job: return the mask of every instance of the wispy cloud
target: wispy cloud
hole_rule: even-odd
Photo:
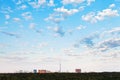
[[[65,32],[62,27],[56,26],[54,27],[48,27],[48,30],[50,30],[54,32],[54,36],[56,37],[59,36],[63,37],[65,34]]]
[[[62,0],[62,2],[64,5],[69,4],[78,4],[84,2],[84,0]]]
[[[22,20],[19,18],[14,18],[12,19],[16,22],[20,22]]]
[[[73,45],[75,48],[79,48],[81,45],[82,44],[88,48],[95,49],[96,51],[100,51],[104,52],[105,51],[109,51],[110,49],[114,49],[120,47],[120,43],[119,45],[120,41],[119,37],[120,39],[119,33],[120,35],[120,28],[118,27],[114,28],[113,28],[109,30],[105,31],[104,31],[101,33],[98,32],[94,34],[88,36],[81,39]]]
[[[86,46],[92,47],[94,44],[92,40],[93,37],[87,37],[82,40],[80,41],[86,44],[88,45]]]
[[[41,34],[43,31],[43,29],[35,29],[36,32]]]
[[[110,49],[113,48],[120,47],[120,39],[118,38],[114,39],[111,39],[105,40],[99,43],[98,45],[98,49],[102,50],[100,51],[105,51]]]
[[[104,61],[105,60],[109,59],[110,61],[110,58],[115,59],[120,58],[120,54],[119,53],[120,51],[118,50],[109,50],[111,51],[104,53],[106,54],[102,54],[100,55],[103,59],[104,57]],[[102,51],[102,53],[103,53],[103,52]]]
[[[96,33],[93,34],[88,36],[80,40],[80,43],[88,45],[86,46],[88,47],[93,47],[95,43],[94,42],[93,40],[99,37],[100,36]]]
[[[37,47],[42,48],[48,46],[48,43],[47,42],[43,42],[37,45],[39,46]]]
[[[8,44],[0,43],[0,48],[5,48],[9,46]]]
[[[112,28],[111,30],[104,31],[101,35],[100,37],[111,36],[109,35],[116,37],[118,37],[120,33],[120,27],[114,27],[116,28]],[[106,36],[106,34],[107,34],[107,35]]]
[[[69,29],[65,32],[68,33],[71,35],[75,32],[78,31],[80,31],[86,28],[86,26],[82,25],[80,25],[72,29]]]
[[[11,55],[13,56],[9,55],[11,56],[0,56],[1,59],[7,61],[16,63],[20,61],[24,61],[28,58],[21,56],[15,56]]]
[[[25,12],[21,14],[24,19],[27,20],[31,20],[32,19],[32,15],[31,12]]]
[[[75,48],[79,48],[80,46],[80,42],[75,42],[77,43],[73,44],[74,49]]]
[[[63,50],[65,54],[66,53],[73,53],[74,51],[74,49],[72,48],[67,48]]]
[[[12,7],[1,7],[1,12],[7,14],[8,14],[14,11],[10,8]]]
[[[38,29],[36,28],[37,24],[35,23],[30,23],[29,26],[29,28],[35,31],[36,32],[41,34],[43,31],[43,29],[39,28],[41,29]]]
[[[0,31],[2,33],[6,35],[13,36],[17,38],[21,37],[18,35],[18,34],[10,32]]]
[[[18,9],[23,10],[25,10],[28,6],[24,4],[20,6],[19,5]]]

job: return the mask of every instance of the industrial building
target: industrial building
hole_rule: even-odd
[[[75,69],[76,74],[77,73],[81,73],[81,69]]]
[[[34,68],[33,73],[37,73],[37,69],[35,69]]]
[[[34,68],[33,73],[41,73],[39,74],[44,73],[51,73],[51,71],[45,70],[44,70],[40,69],[42,70],[38,69],[40,70],[35,69]]]

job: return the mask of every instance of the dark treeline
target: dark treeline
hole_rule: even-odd
[[[53,73],[39,74],[35,73],[37,74],[31,73],[12,73],[0,74],[0,80],[120,80],[120,73],[115,72],[107,73],[103,72],[105,73]]]

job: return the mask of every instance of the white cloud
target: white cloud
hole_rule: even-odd
[[[87,0],[87,5],[89,5],[93,2],[95,2],[95,0]]]
[[[41,5],[47,2],[45,1],[47,0],[38,0],[38,4]]]
[[[75,48],[65,48],[64,50],[63,48],[63,52],[67,54],[71,53],[75,53]]]
[[[74,29],[69,29],[67,32],[71,35],[72,34],[73,34]]]
[[[114,8],[115,6],[115,4],[112,4],[108,7],[110,8]]]
[[[1,56],[0,58],[4,60],[10,61],[11,63],[11,61],[13,62],[17,61],[15,62],[26,60],[28,58],[21,56],[15,56],[11,55],[13,56],[10,55],[8,56]]]
[[[20,6],[18,9],[22,9],[23,10],[27,8],[27,6],[25,5]]]
[[[19,18],[14,18],[12,19],[16,22],[20,22],[22,20]]]
[[[29,27],[31,28],[29,29],[34,29],[36,25],[35,23],[30,23]]]
[[[95,46],[97,42],[94,41],[97,39],[99,39],[99,35],[98,32],[93,32],[95,33],[89,34],[89,35],[84,37],[84,38],[79,39],[78,41],[73,44],[73,47],[78,48],[82,45],[82,47],[87,48],[93,48],[91,49],[95,48]]]
[[[65,33],[62,28],[57,26],[58,27],[54,27],[53,30],[55,33],[61,36],[64,36]]]
[[[80,30],[85,28],[87,27],[83,25],[79,25],[79,26],[75,28],[78,30]]]
[[[97,21],[95,17],[95,13],[93,12],[91,12],[87,14],[82,16],[82,18],[85,22],[86,21],[93,23],[97,22]]]
[[[96,14],[93,12],[91,12],[87,14],[82,16],[82,18],[84,21],[88,21],[89,22],[94,23],[98,21],[103,20],[108,17],[112,17],[119,16],[118,10],[114,10],[107,8],[109,9],[105,9],[101,11],[100,11]]]
[[[79,11],[83,11],[85,7],[86,6],[81,6],[78,8]]]
[[[61,7],[59,8],[55,8],[54,10],[55,12],[54,13],[49,15],[49,17],[44,20],[48,21],[52,21],[56,23],[58,23],[62,21],[67,17],[76,13],[80,11],[77,9],[68,9],[70,10],[63,8],[65,7]]]
[[[11,0],[16,4],[18,5],[22,4],[23,0]]]
[[[29,2],[29,4],[34,8],[40,8],[40,6],[45,4],[46,2],[46,0],[37,0],[39,1]]]
[[[86,3],[88,6],[93,2],[95,2],[95,0],[62,0],[63,5],[72,4],[72,5],[77,4],[83,3],[84,2],[88,2]]]
[[[52,27],[51,26],[47,26],[48,31],[49,30],[52,30]]]
[[[5,15],[5,17],[7,20],[10,19],[10,15]]]
[[[116,34],[116,33],[120,34],[120,27],[115,27],[117,28],[114,28],[108,31],[105,31],[104,35],[105,34],[107,33],[112,34]]]
[[[53,53],[55,50],[55,48],[51,47],[50,49],[50,53],[51,51]]]
[[[116,38],[120,37],[119,35],[120,33],[120,27],[117,27],[113,28],[114,29],[104,31],[100,36],[102,38],[104,38],[108,36],[112,36],[112,37]]]
[[[30,23],[29,26],[29,28],[34,30],[34,31],[38,33],[42,33],[43,31],[43,29],[36,29],[36,25],[38,24],[35,23]]]
[[[10,7],[1,7],[1,12],[7,14],[13,12],[12,8]]]
[[[98,38],[99,37],[97,33],[95,33],[93,34],[88,36],[80,40],[80,43],[85,44],[86,44],[87,47],[94,47],[95,43],[94,44],[94,39]]]
[[[110,17],[119,16],[118,12],[119,11],[110,9],[106,9],[100,12],[98,12],[98,14],[94,17],[98,20],[102,20],[106,17]]]
[[[94,34],[88,36],[79,40],[78,42],[74,44],[74,48],[75,47],[79,48],[81,44],[85,45],[87,49],[88,48],[95,49],[95,51],[97,51],[104,52],[102,51],[107,52],[105,51],[109,52],[110,50],[114,50],[118,51],[115,49],[120,47],[120,34],[119,36],[120,32],[120,27],[115,27],[117,28],[110,29],[112,30],[102,31],[102,33],[98,33],[98,32]]]
[[[71,15],[76,13],[80,11],[77,9],[69,9],[71,10],[66,9],[63,7],[59,8],[54,9],[55,12],[59,12],[64,14],[67,15]]]
[[[48,21],[52,21],[56,23],[58,23],[64,20],[64,18],[62,14],[58,14],[54,13],[52,14],[50,14],[49,17],[48,17],[43,20]]]
[[[41,6],[39,5],[38,4],[34,2],[30,2],[29,4],[34,8],[39,8]]]
[[[54,33],[54,35],[52,36],[56,37],[61,36],[61,37],[65,35],[65,32],[62,27],[57,26],[53,27],[49,27],[49,25],[47,29],[53,31]]]
[[[21,14],[23,17],[24,18],[27,20],[31,20],[32,18],[31,12],[26,12]]]
[[[0,48],[5,48],[9,46],[8,44],[0,43]],[[1,32],[1,31],[0,30],[0,32]]]
[[[37,46],[40,48],[42,48],[48,46],[48,43],[44,42],[41,43]]]
[[[62,2],[64,5],[69,4],[78,4],[84,2],[86,0],[62,0]]]
[[[54,1],[55,0],[49,0],[48,6],[55,6]]]

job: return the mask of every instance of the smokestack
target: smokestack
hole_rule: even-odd
[[[61,60],[59,60],[59,69],[58,71],[60,74],[61,70]]]
[[[59,68],[59,72],[61,72],[61,63],[60,61]]]

